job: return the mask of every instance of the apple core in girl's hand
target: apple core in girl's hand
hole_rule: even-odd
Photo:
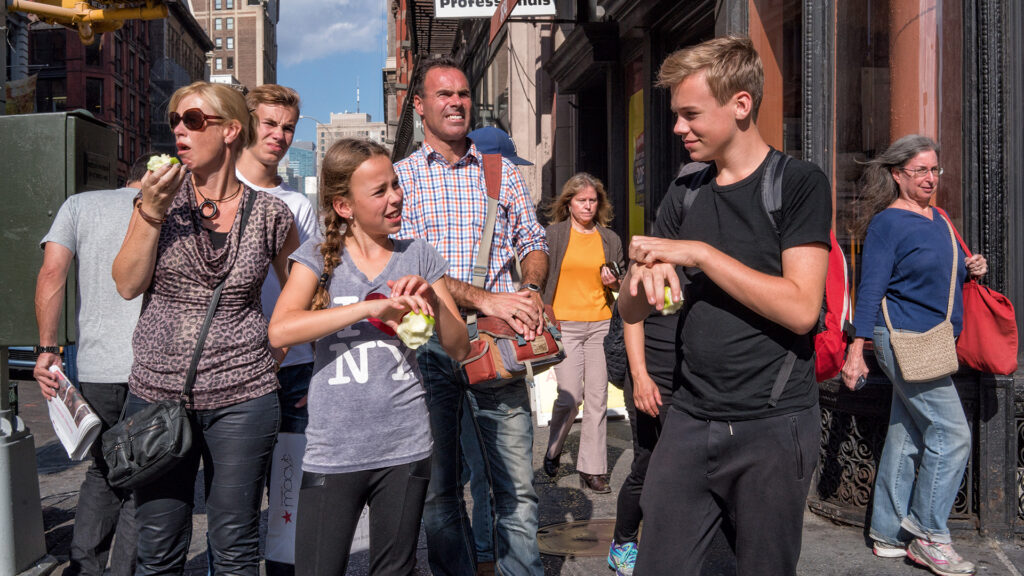
[[[168,164],[180,164],[180,161],[176,157],[165,154],[160,154],[149,159],[147,163],[147,169],[150,171],[155,171]]]
[[[431,316],[423,313],[410,312],[404,316],[396,331],[399,338],[407,347],[414,350],[427,342],[434,332],[435,319]]]
[[[678,311],[682,306],[684,301],[682,296],[678,302],[672,302],[671,288],[668,286],[664,286],[664,306],[661,312],[662,315],[669,315]]]

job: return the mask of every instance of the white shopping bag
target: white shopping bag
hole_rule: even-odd
[[[294,564],[295,530],[297,519],[298,502],[302,475],[302,462],[306,441],[305,434],[283,433],[278,434],[271,465],[268,499],[268,523],[265,552],[265,559],[286,564]],[[351,554],[369,549],[369,526],[368,509],[364,506],[353,538]]]
[[[306,441],[305,434],[281,432],[278,437],[272,458],[268,498],[269,505],[265,555],[267,560],[294,565],[295,530],[302,473],[302,462]]]

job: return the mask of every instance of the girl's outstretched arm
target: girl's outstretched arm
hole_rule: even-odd
[[[357,302],[349,305],[313,311],[309,310],[318,284],[318,276],[306,266],[296,262],[292,267],[287,280],[277,301],[269,326],[268,332],[271,345],[275,347],[286,347],[314,341],[369,317],[378,315],[378,309],[387,304],[384,300]]]

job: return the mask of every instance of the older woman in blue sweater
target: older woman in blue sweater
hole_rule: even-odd
[[[856,336],[849,349],[842,375],[848,388],[856,390],[858,381],[869,373],[863,357],[863,342],[871,337],[877,361],[893,386],[890,421],[876,480],[870,534],[875,555],[890,558],[907,557],[941,575],[974,574],[974,564],[962,559],[953,549],[947,522],[971,450],[970,429],[950,375],[928,382],[906,382],[893,353],[881,306],[885,298],[893,329],[924,333],[946,319],[949,300],[950,270],[954,258],[958,261],[951,319],[956,335],[962,327],[961,286],[967,275],[980,276],[987,272],[986,260],[978,254],[968,258],[951,239],[951,228],[932,205],[941,173],[936,142],[926,137],[911,134],[896,141],[881,155],[869,163],[863,178],[862,202],[868,206],[859,227],[866,230],[855,318]]]

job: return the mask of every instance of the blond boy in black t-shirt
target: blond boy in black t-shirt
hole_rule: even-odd
[[[641,501],[645,525],[635,575],[699,574],[709,543],[723,519],[734,529],[738,574],[795,574],[800,548],[804,502],[818,454],[819,420],[811,338],[821,307],[828,255],[832,200],[827,180],[821,171],[807,162],[791,161],[783,174],[782,206],[775,231],[761,200],[761,178],[771,151],[755,125],[763,89],[763,64],[748,38],[719,38],[675,52],[663,63],[658,84],[671,89],[671,105],[677,119],[674,128],[693,160],[710,163],[712,171],[687,210],[677,239],[634,236],[629,247],[631,263],[618,304],[625,322],[639,322],[651,308],[664,307],[664,286],[670,286],[674,302],[682,296],[674,266],[685,266],[689,280],[680,337],[678,386],[668,418],[650,464]],[[787,356],[795,356],[793,369],[777,402],[770,401],[772,386]]]

